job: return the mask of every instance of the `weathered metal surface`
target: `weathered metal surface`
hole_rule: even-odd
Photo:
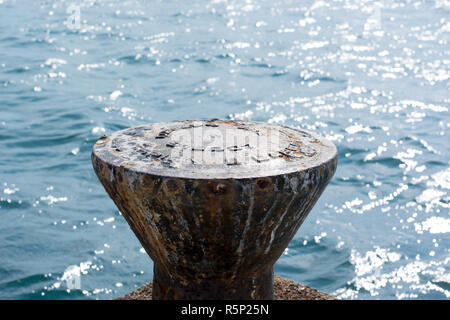
[[[335,172],[337,164],[337,151],[332,143],[312,133],[276,125],[246,121],[209,120],[205,121],[182,121],[144,125],[123,130],[101,138],[94,147],[92,155],[93,166],[101,182],[154,262],[154,299],[270,299],[273,295],[273,265],[293,237]]]

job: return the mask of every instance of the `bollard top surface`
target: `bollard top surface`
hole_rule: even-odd
[[[133,172],[168,177],[195,179],[232,179],[266,177],[307,170],[333,160],[337,157],[337,150],[333,143],[313,133],[285,126],[251,121],[213,120],[194,120],[147,124],[125,129],[100,138],[94,146],[93,156],[112,166],[125,167]]]

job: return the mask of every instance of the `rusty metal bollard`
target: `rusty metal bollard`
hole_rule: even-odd
[[[331,142],[312,133],[283,126],[247,121],[212,120],[180,121],[143,125],[123,130],[100,138],[93,148],[92,161],[97,176],[154,263],[153,299],[273,299],[273,266],[297,231],[334,174],[337,164],[337,150]]]

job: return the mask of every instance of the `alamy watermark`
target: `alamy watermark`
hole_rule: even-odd
[[[194,124],[193,128],[176,130],[170,134],[170,142],[166,145],[172,148],[170,158],[174,165],[192,162],[194,164],[219,165],[225,163],[229,165],[253,162],[264,162],[270,160],[271,155],[277,155],[280,150],[280,132],[276,130],[265,129],[249,130],[234,128],[228,128],[224,130],[217,127],[206,127]]]
[[[64,21],[64,25],[71,30],[79,30],[81,27],[81,9],[79,5],[71,4],[66,10],[66,11],[69,15],[65,22]]]
[[[67,267],[61,279],[61,281],[65,281],[66,286],[68,290],[80,290],[81,288],[81,270],[80,266],[76,265],[72,265],[68,267]]]
[[[366,21],[364,25],[364,31],[367,32],[379,30],[381,30],[382,26],[381,25],[381,4],[377,4],[370,8],[371,14]]]

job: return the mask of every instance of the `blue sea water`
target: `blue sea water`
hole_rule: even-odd
[[[122,295],[153,279],[152,263],[95,176],[89,159],[92,146],[101,135],[137,124],[182,119],[218,118],[245,119],[278,123],[314,131],[333,141],[339,149],[339,166],[334,178],[276,265],[277,274],[345,299],[450,299],[450,179],[449,156],[450,3],[446,0],[426,1],[361,1],[353,0],[317,1],[274,0],[150,1],[56,1],[0,0],[0,299],[108,299]]]

